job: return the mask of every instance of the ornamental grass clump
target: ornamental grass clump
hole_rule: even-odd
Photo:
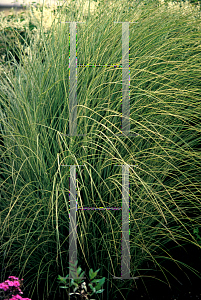
[[[128,299],[133,285],[142,280],[146,284],[146,277],[158,278],[159,274],[163,274],[161,281],[170,284],[166,275],[174,277],[175,273],[163,265],[165,260],[187,272],[192,272],[199,277],[199,272],[169,253],[172,248],[179,248],[189,244],[200,248],[200,241],[195,238],[193,229],[200,228],[200,201],[201,197],[200,168],[200,121],[201,117],[200,60],[200,47],[201,37],[199,12],[195,10],[174,10],[156,1],[128,1],[114,1],[105,3],[100,2],[96,14],[89,13],[84,17],[81,10],[65,10],[65,3],[55,15],[54,21],[46,34],[41,21],[38,38],[33,36],[27,54],[22,47],[19,52],[19,63],[14,57],[9,61],[16,69],[0,79],[0,132],[2,138],[0,172],[0,245],[1,283],[5,280],[8,272],[26,280],[30,293],[29,298],[38,300],[61,296],[65,299],[67,291],[61,291],[57,282],[58,275],[64,277],[69,264],[69,197],[70,189],[69,180],[70,176],[69,165],[76,165],[77,211],[77,255],[79,263],[85,269],[101,269],[100,276],[106,278],[104,292],[95,296],[99,299]],[[69,50],[69,22],[77,21],[77,87],[77,134],[86,136],[69,136]],[[129,208],[130,276],[140,278],[122,281],[112,277],[121,277],[122,207],[125,176],[122,172],[121,165],[129,165]],[[136,136],[123,136],[122,131],[122,22],[129,22],[129,40],[130,96],[129,111],[130,132]],[[119,208],[114,211],[105,208]]]

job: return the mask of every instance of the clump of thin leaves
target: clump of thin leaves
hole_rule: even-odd
[[[160,263],[161,258],[174,261],[174,257],[169,256],[169,250],[166,246],[172,240],[178,247],[190,243],[200,247],[193,234],[193,229],[200,227],[200,153],[198,147],[200,143],[200,71],[201,67],[200,56],[200,16],[198,10],[190,10],[173,9],[156,1],[136,1],[120,3],[116,1],[111,3],[100,3],[99,13],[83,16],[81,10],[61,14],[65,9],[65,4],[57,16],[63,22],[75,21],[86,22],[82,24],[77,23],[77,64],[92,65],[121,65],[122,53],[122,24],[113,22],[139,22],[129,24],[130,102],[130,132],[139,134],[134,137],[115,136],[121,132],[122,67],[78,67],[77,76],[77,97],[78,105],[77,122],[78,134],[86,134],[86,136],[69,137],[69,63],[69,23],[53,23],[46,36],[41,26],[39,39],[41,44],[39,52],[37,38],[30,45],[30,50],[27,55],[22,51],[20,65],[13,59],[16,66],[15,72],[11,72],[0,81],[1,126],[2,144],[0,149],[1,157],[1,196],[0,209],[1,263],[2,267],[1,282],[5,279],[4,274],[9,267],[16,276],[26,278],[31,292],[29,298],[37,288],[38,299],[45,299],[50,291],[57,297],[59,288],[56,282],[58,275],[64,276],[68,267],[69,239],[69,168],[61,165],[76,165],[77,178],[76,182],[78,207],[111,207],[122,208],[122,171],[120,165],[132,165],[129,169],[130,227],[130,277],[145,278],[147,270],[141,267],[144,262],[152,262],[155,268],[162,271],[165,277],[166,271]],[[122,295],[123,289],[131,290],[132,281],[113,280],[112,275],[121,277],[121,211],[101,210],[77,210],[78,256],[79,264],[103,270],[100,276],[106,276],[106,289],[100,297],[104,299],[114,299],[118,295]],[[43,279],[43,294],[38,294],[38,286]],[[184,269],[190,267],[177,260],[177,264]]]

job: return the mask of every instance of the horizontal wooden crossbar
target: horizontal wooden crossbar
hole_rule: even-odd
[[[100,64],[96,65],[97,64],[92,65],[86,64],[88,65],[82,64],[76,65],[79,67],[88,67],[89,66],[100,67],[104,66],[105,67],[115,67],[119,66],[121,67],[123,66],[119,64],[107,65],[98,65]]]
[[[82,207],[78,207],[77,209],[84,210],[98,210],[96,209],[101,210],[122,210],[122,208],[118,208],[112,207],[113,208],[110,207],[106,208],[98,207],[100,208],[90,207],[84,207],[86,208]]]

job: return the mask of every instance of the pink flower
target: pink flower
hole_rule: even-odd
[[[5,282],[1,283],[0,284],[0,289],[3,289],[5,291],[10,291],[10,293],[14,293],[13,292],[18,290],[20,294],[24,294],[23,293],[19,287],[20,287],[22,283],[21,281],[24,279],[18,280],[20,279],[14,276],[9,276],[8,278],[12,279],[10,280],[6,280]],[[11,300],[17,300],[21,299],[26,300],[32,300],[28,298],[23,298],[19,295],[12,295],[13,298],[8,299]],[[11,296],[6,296],[9,297]]]
[[[9,299],[10,300],[22,300],[20,299],[27,300],[31,300],[28,298],[23,298],[19,295],[14,295],[16,296],[12,295],[13,298]]]

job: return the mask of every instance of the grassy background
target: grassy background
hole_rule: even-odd
[[[117,1],[113,6],[103,2],[96,13],[85,16],[82,9],[65,10],[66,15],[60,10],[50,23],[48,15],[43,19],[38,11],[30,23],[22,26],[27,27],[24,38],[29,43],[10,44],[14,57],[7,57],[6,72],[2,72],[0,93],[1,109],[1,133],[3,141],[1,148],[1,201],[0,205],[1,241],[1,283],[10,275],[24,278],[31,299],[48,299],[48,295],[55,298],[65,299],[66,294],[59,291],[59,285],[56,280],[58,275],[66,276],[68,272],[69,198],[69,170],[59,165],[85,165],[86,167],[77,167],[77,197],[79,206],[90,207],[121,207],[122,176],[120,168],[113,165],[131,164],[139,167],[130,167],[130,234],[131,276],[145,280],[149,269],[141,268],[144,262],[151,263],[153,269],[161,271],[168,285],[166,271],[160,263],[161,259],[176,262],[169,254],[168,242],[173,241],[175,247],[193,244],[200,247],[192,231],[200,226],[200,120],[200,12],[194,8],[166,7],[155,1],[133,1],[129,7],[126,1],[123,6]],[[136,284],[135,280],[125,281],[113,280],[111,275],[120,276],[121,268],[121,215],[119,211],[78,211],[78,261],[84,270],[101,268],[99,277],[106,277],[105,290],[102,295],[97,295],[98,299],[127,299],[132,284]],[[121,62],[121,25],[112,21],[140,21],[129,25],[130,65],[130,121],[132,133],[139,133],[138,137],[123,138],[112,135],[121,132],[121,68],[78,68],[77,87],[78,109],[78,133],[88,136],[71,138],[61,135],[69,133],[69,120],[68,99],[69,95],[68,42],[69,25],[56,22],[60,18],[65,21],[74,20],[86,21],[86,25],[77,25],[77,50],[78,64],[112,64]],[[178,260],[177,264],[185,270],[188,266]],[[5,36],[4,42],[9,44],[10,36]],[[19,29],[11,32],[19,37]],[[46,20],[46,27],[41,20]]]

